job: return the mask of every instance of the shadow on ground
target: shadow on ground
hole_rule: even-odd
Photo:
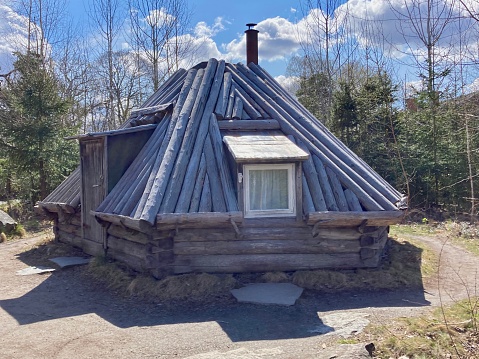
[[[20,297],[12,299],[0,300],[0,307],[13,317],[21,325],[88,314],[95,314],[119,328],[146,327],[186,323],[217,322],[233,342],[303,338],[321,335],[335,330],[323,323],[317,314],[339,310],[357,309],[370,307],[387,308],[393,311],[399,307],[415,307],[430,305],[425,299],[422,286],[418,286],[414,289],[391,291],[374,291],[366,289],[355,292],[325,293],[310,290],[306,291],[294,306],[288,307],[273,305],[258,305],[238,303],[232,298],[224,298],[208,304],[182,303],[160,304],[145,303],[129,298],[125,298],[92,284],[85,272],[85,268],[77,267],[55,271],[37,287]],[[38,265],[30,260],[20,257],[28,265]]]

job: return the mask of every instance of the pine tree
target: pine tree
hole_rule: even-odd
[[[75,133],[76,129],[69,126],[66,117],[71,104],[62,98],[59,84],[52,70],[48,68],[43,58],[37,54],[30,52],[26,54],[16,53],[17,59],[14,65],[15,77],[3,91],[0,100],[0,145],[4,149],[10,168],[16,171],[15,177],[24,183],[23,195],[28,197],[33,201],[44,198],[76,164],[76,144],[64,140],[64,137]]]

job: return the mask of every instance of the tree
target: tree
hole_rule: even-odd
[[[39,54],[29,52],[25,54],[16,53],[17,59],[14,65],[15,77],[8,87],[2,89],[0,101],[0,146],[4,149],[10,168],[15,169],[17,177],[28,178],[30,189],[28,196],[33,202],[46,196],[77,164],[76,144],[64,140],[65,136],[74,134],[77,130],[66,125],[65,117],[71,104],[63,99],[60,94],[59,84],[51,69],[45,67],[43,59]],[[27,195],[25,187],[22,192]]]
[[[156,91],[163,80],[170,74],[178,69],[179,62],[187,49],[187,44],[181,43],[180,39],[186,30],[189,15],[186,4],[184,0],[129,0],[131,29],[133,47],[140,55],[145,57],[150,66],[151,70],[150,80],[152,81],[154,91]]]

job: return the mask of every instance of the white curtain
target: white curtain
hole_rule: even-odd
[[[263,210],[288,209],[288,169],[269,169],[267,170],[249,170],[249,192],[250,210]]]

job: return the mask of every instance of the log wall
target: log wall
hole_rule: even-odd
[[[304,222],[281,220],[247,220],[237,223],[233,214],[229,221],[218,221],[217,227],[200,228],[201,222],[189,222],[173,226],[164,218],[164,226],[159,225],[144,232],[127,227],[121,222],[115,224],[108,222],[102,223],[107,227],[106,255],[125,263],[135,270],[149,273],[158,278],[171,274],[195,272],[226,273],[246,272],[289,271],[315,269],[343,269],[376,267],[379,263],[388,235],[386,226],[325,227],[309,225]],[[54,227],[55,235],[59,240],[81,248],[87,253],[93,255],[105,255],[102,246],[94,241],[82,237],[80,213],[69,214],[59,210]]]

